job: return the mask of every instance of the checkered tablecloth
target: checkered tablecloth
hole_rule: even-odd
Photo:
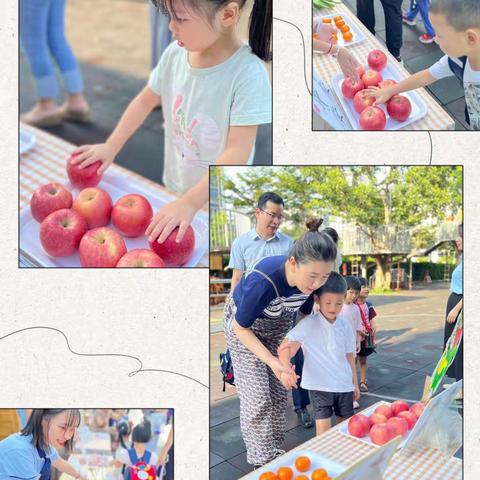
[[[21,123],[21,129],[36,135],[36,144],[32,149],[21,155],[19,173],[19,206],[20,210],[29,205],[32,194],[40,186],[53,181],[64,183],[68,181],[66,170],[66,161],[76,146],[46,132]],[[136,182],[141,183],[153,190],[168,194],[174,197],[178,196],[157,183],[120,166],[114,164],[108,169],[113,173],[117,172],[132,179]],[[20,266],[34,266],[21,251],[20,260]],[[208,251],[198,263],[197,267],[208,267]]]
[[[332,11],[326,11],[322,10],[314,12],[314,15],[325,16],[333,13],[348,16],[350,23],[354,23],[365,35],[365,40],[348,48],[361,64],[366,64],[368,54],[371,50],[380,49],[386,53],[390,63],[396,62],[399,70],[406,79],[410,74],[402,65],[398,63],[388,51],[384,45],[380,43],[345,5],[340,4]],[[434,99],[424,88],[415,90],[426,103],[428,111],[425,117],[404,127],[405,130],[453,130],[455,125],[454,120]],[[342,71],[341,70],[336,59],[329,55],[321,54],[313,52],[313,65],[322,79],[329,84],[334,76]]]
[[[417,452],[412,452],[407,455],[398,453],[394,455],[384,476],[384,480],[462,480],[462,460],[453,457],[445,459],[438,450],[430,449],[425,449]],[[300,445],[288,453],[308,450],[314,453],[327,457],[348,467],[352,465],[377,448],[354,438],[350,438],[339,432],[337,426],[320,435]],[[245,480],[257,480],[257,475],[251,473],[241,478]]]

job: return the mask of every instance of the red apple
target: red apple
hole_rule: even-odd
[[[408,426],[408,422],[403,418],[399,417],[393,417],[387,420],[387,425],[390,425],[393,429],[395,431],[395,435],[399,435],[401,436],[405,435],[408,431],[409,430]]]
[[[348,432],[352,435],[359,438],[366,436],[368,434],[370,426],[370,421],[368,417],[362,414],[354,414],[348,421]]]
[[[367,70],[362,76],[361,78],[365,87],[363,88],[367,88],[373,86],[377,86],[383,79],[382,80],[382,75],[377,71],[371,70]]]
[[[75,188],[82,189],[89,187],[93,187],[97,185],[100,181],[102,177],[102,174],[98,174],[97,170],[102,164],[102,162],[98,161],[89,166],[85,168],[80,168],[79,164],[72,164],[72,160],[74,159],[76,155],[72,155],[67,162],[67,173],[71,183]]]
[[[122,197],[115,203],[112,212],[112,223],[122,235],[129,237],[136,237],[144,234],[153,214],[152,208],[148,200],[141,195],[135,194],[130,194]]]
[[[72,254],[76,251],[83,236],[88,229],[87,222],[78,213],[71,209],[61,209],[53,212],[46,217],[42,222],[40,226],[40,240],[44,249],[50,256],[57,257],[67,256]]]
[[[81,191],[73,203],[73,209],[79,213],[87,222],[89,230],[91,229],[104,226],[109,224],[113,204],[110,195],[104,190],[97,187],[89,187]]]
[[[384,69],[387,63],[387,57],[383,51],[376,49],[378,50],[374,50],[369,53],[367,58],[368,64],[373,70],[380,71]]]
[[[157,254],[150,250],[146,249],[135,249],[130,251],[123,255],[115,267],[119,268],[123,267],[138,268],[160,268],[165,266],[164,262]]]
[[[397,416],[399,412],[404,411],[408,411],[409,407],[408,403],[402,400],[396,400],[398,401],[394,401],[391,405],[391,411],[392,409],[393,416]]]
[[[362,77],[365,72],[365,71],[364,67],[360,65],[361,66],[356,67],[357,72],[360,78]]]
[[[385,416],[387,419],[392,417],[393,415],[391,407],[387,405],[380,405],[375,409],[375,413],[378,413]]]
[[[79,248],[80,262],[83,267],[98,267],[111,268],[116,266],[120,259],[127,251],[123,237],[117,232],[111,228],[105,227],[100,227],[89,231],[84,235],[80,242]]]
[[[384,111],[380,108],[375,106],[371,106],[364,109],[360,114],[359,120],[360,128],[363,130],[384,130],[386,125],[386,117]]]
[[[361,113],[364,109],[370,106],[372,106],[375,101],[375,97],[374,97],[366,92],[366,90],[362,90],[358,92],[357,92],[354,97],[353,102],[354,109],[358,112],[356,113]]]
[[[397,83],[395,80],[391,79],[385,79],[380,82],[379,82],[378,86],[382,88],[384,88],[395,85]]]
[[[395,432],[391,426],[385,423],[381,424],[377,424],[373,425],[369,432],[370,438],[373,443],[377,445],[383,445],[387,443],[394,438]]]
[[[369,418],[372,425],[381,423],[385,423],[387,422],[387,418],[385,415],[378,413],[372,413]]]
[[[72,204],[72,194],[62,185],[54,182],[42,186],[36,189],[31,198],[30,206],[32,217],[39,222],[41,222],[51,213],[57,210],[70,208]]]
[[[400,122],[406,120],[410,115],[412,108],[411,104],[408,98],[404,96],[400,95],[395,95],[387,102],[387,112],[389,113],[390,117]]]
[[[178,227],[175,228],[163,243],[160,243],[156,240],[150,243],[150,248],[162,258],[167,266],[181,266],[191,257],[195,244],[195,237],[194,232],[191,226],[189,226],[181,242],[177,243],[176,238],[178,231]]]
[[[410,407],[410,411],[415,414],[417,418],[419,418],[423,412],[425,405],[422,403],[417,403],[413,405]]]
[[[356,82],[351,79],[349,78],[351,77],[346,77],[342,83],[341,89],[342,93],[345,98],[352,99],[357,92],[364,89],[365,87],[363,81],[360,79]]]
[[[408,424],[408,428],[411,429],[416,424],[417,420],[417,416],[413,413],[410,411],[401,411],[397,416],[406,420]]]

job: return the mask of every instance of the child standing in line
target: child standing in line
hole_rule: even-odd
[[[360,392],[364,393],[368,391],[367,380],[368,365],[367,358],[370,354],[374,352],[374,336],[376,332],[376,322],[374,319],[377,315],[376,311],[371,303],[366,301],[369,294],[368,284],[366,279],[362,277],[359,277],[361,288],[360,292],[357,298],[356,303],[359,309],[365,333],[365,338],[361,343],[361,347],[357,358],[360,365],[361,374],[360,385]]]
[[[406,79],[392,86],[382,88],[376,87],[370,87],[367,92],[376,98],[375,105],[387,102],[392,96],[432,84],[439,79],[451,76],[455,76],[462,81],[464,87],[466,106],[465,113],[466,121],[472,130],[480,130],[480,2],[476,0],[432,0],[429,16],[436,33],[436,40],[440,48],[446,54],[439,61],[429,68],[418,72]]]
[[[250,18],[249,45],[243,44],[238,37],[237,25],[246,0],[153,0],[155,5],[169,15],[169,26],[175,41],[168,46],[150,77],[148,84],[129,105],[116,127],[105,143],[81,146],[74,151],[75,160],[82,168],[101,160],[103,164],[98,170],[101,174],[110,166],[124,145],[142,124],[153,109],[161,103],[165,121],[165,147],[163,180],[166,187],[182,196],[163,207],[154,215],[146,231],[149,241],[163,242],[177,226],[176,242],[181,241],[196,212],[206,204],[209,194],[208,166],[213,165],[229,165],[252,164],[254,156],[254,146],[259,124],[271,123],[271,89],[268,73],[262,61],[269,59],[272,16],[272,0],[255,0]]]
[[[355,367],[355,360],[356,340],[349,321],[340,314],[347,291],[347,284],[340,274],[332,272],[324,285],[315,292],[315,301],[319,309],[318,313],[310,314],[302,320],[289,332],[279,348],[278,353],[280,361],[286,367],[290,364],[290,360],[301,346],[304,353],[304,364],[301,383],[301,387],[308,390],[314,407],[316,422],[316,434],[320,435],[331,427],[333,414],[337,416],[337,424],[354,415],[353,402],[359,398],[358,382]]]
[[[415,18],[419,12],[425,25],[426,33],[420,36],[418,40],[422,43],[427,44],[433,43],[435,40],[435,31],[432,26],[429,19],[429,14],[430,0],[412,0],[411,3],[410,10],[403,15],[402,18],[403,22],[411,26],[415,26],[416,22]]]

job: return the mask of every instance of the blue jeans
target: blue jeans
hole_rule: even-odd
[[[405,15],[408,20],[412,20],[416,17],[419,11],[425,26],[426,32],[429,36],[435,36],[435,32],[430,22],[429,18],[429,14],[430,0],[417,0],[411,3],[411,7],[410,11],[405,14]]]
[[[305,390],[299,386],[297,389],[292,389],[292,395],[295,411],[297,411],[306,408],[310,403],[309,395],[308,390]],[[301,377],[298,380],[297,385],[300,385],[303,367],[304,359],[303,352],[301,347],[291,361],[294,366],[295,364],[295,373]]]
[[[64,28],[65,0],[20,0],[20,35],[22,46],[25,52],[36,83],[38,97],[43,98],[56,98],[59,93],[59,87],[54,68],[52,56],[58,66],[62,75],[65,89],[70,94],[78,93],[83,91],[83,83],[77,60],[66,39]]]

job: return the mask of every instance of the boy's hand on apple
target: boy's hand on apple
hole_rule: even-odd
[[[393,95],[389,88],[389,87],[382,88],[380,87],[373,86],[366,89],[366,93],[367,95],[375,97],[375,101],[373,105],[374,106],[378,106],[379,104],[383,104],[388,102]]]
[[[75,156],[72,161],[73,164],[79,164],[80,168],[84,168],[98,161],[102,162],[102,166],[98,170],[98,174],[103,174],[108,167],[113,163],[117,153],[111,145],[107,143],[101,143],[103,144],[85,145],[79,147],[73,151],[73,155]]]
[[[175,228],[179,227],[175,241],[180,242],[183,238],[188,227],[192,222],[195,215],[198,209],[189,204],[184,198],[180,198],[161,208],[153,217],[145,233],[148,237],[148,241],[152,242],[156,240],[160,243],[164,242]]]

